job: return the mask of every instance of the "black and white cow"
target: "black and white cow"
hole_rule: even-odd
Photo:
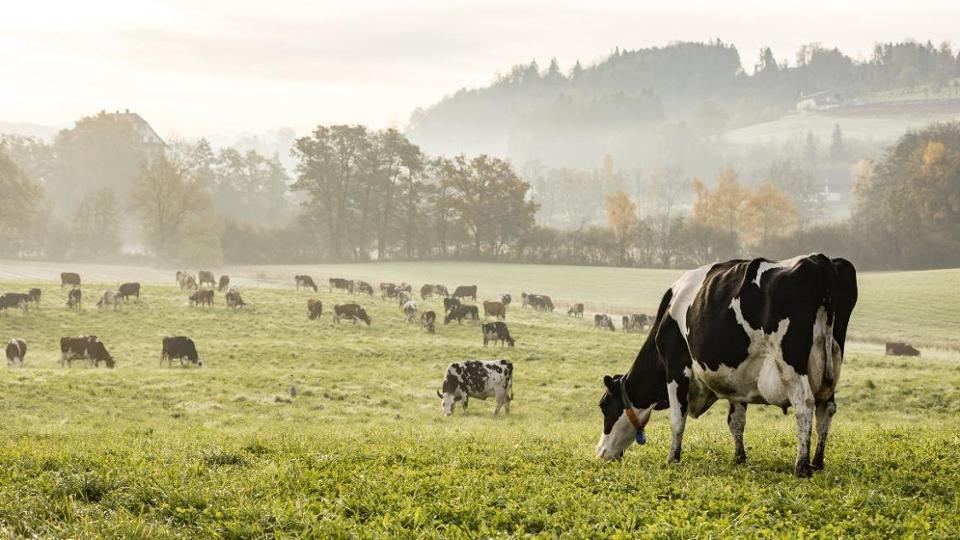
[[[496,322],[484,323],[481,328],[483,339],[483,345],[485,348],[490,341],[496,342],[499,341],[501,345],[508,345],[514,348],[515,341],[510,334],[506,323],[497,320]]]
[[[469,360],[450,364],[446,371],[442,387],[442,392],[438,391],[437,395],[442,401],[443,414],[448,416],[453,414],[456,402],[460,402],[465,413],[467,409],[469,398],[486,399],[490,397],[496,397],[496,404],[494,415],[498,414],[502,406],[508,415],[510,411],[510,403],[513,399],[513,365],[509,360],[500,360],[489,361]]]
[[[600,402],[604,426],[597,451],[606,461],[620,458],[631,442],[644,443],[643,431],[654,410],[670,409],[673,439],[668,461],[679,462],[686,417],[699,417],[718,399],[729,400],[728,424],[735,443],[735,461],[746,460],[743,438],[747,404],[771,404],[796,410],[798,441],[795,475],[808,478],[814,469],[823,469],[826,439],[835,407],[834,393],[839,378],[848,322],[857,300],[856,270],[850,262],[815,254],[777,262],[764,259],[736,260],[709,265],[685,273],[664,295],[650,333],[627,374],[604,377],[605,392]],[[819,438],[812,464],[809,457],[814,414]]]
[[[27,346],[24,340],[17,338],[13,338],[8,343],[5,351],[9,366],[23,366],[25,355],[27,351]]]
[[[162,349],[160,361],[161,366],[165,359],[169,367],[174,359],[180,360],[181,367],[185,365],[184,361],[192,363],[199,367],[203,367],[203,361],[199,357],[194,342],[191,338],[184,336],[176,336],[172,337],[164,337],[162,340]]]

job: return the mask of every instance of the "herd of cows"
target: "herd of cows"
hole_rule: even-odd
[[[781,261],[758,259],[715,263],[684,273],[663,295],[656,316],[628,315],[621,318],[624,331],[650,331],[628,372],[603,377],[604,391],[599,404],[603,420],[597,456],[605,460],[619,460],[631,443],[645,443],[644,429],[654,411],[669,409],[673,437],[668,461],[679,461],[687,416],[697,418],[721,398],[729,402],[728,425],[733,438],[735,462],[746,460],[743,436],[748,404],[767,404],[795,410],[797,429],[796,476],[807,477],[824,466],[825,443],[836,407],[835,394],[841,370],[848,323],[857,301],[857,275],[851,262],[814,254]],[[444,415],[452,415],[457,402],[466,411],[469,398],[496,398],[495,415],[503,408],[508,414],[513,396],[513,364],[507,360],[455,362],[447,367],[439,394]],[[420,287],[420,300],[442,296],[446,323],[480,319],[478,306],[464,303],[477,300],[477,286],[457,286],[451,295],[443,285],[430,284]],[[216,282],[211,272],[176,273],[181,288],[191,290],[190,301],[192,305],[212,305],[214,287],[233,293],[232,308],[245,305],[226,275]],[[410,284],[381,283],[379,287],[382,299],[395,299],[406,322],[419,321],[426,332],[436,332],[437,313],[427,310],[420,313]],[[62,364],[83,358],[95,366],[102,362],[112,368],[115,362],[96,335],[61,338]],[[484,346],[491,341],[515,345],[504,320],[512,297],[505,293],[496,301],[483,301],[484,317],[496,320],[481,325]],[[192,340],[186,336],[164,337],[160,361],[202,364]],[[373,324],[361,303],[334,304],[332,319]],[[330,278],[329,289],[374,297],[374,288],[365,281]],[[97,306],[117,306],[117,300],[139,295],[139,284],[124,284],[116,293],[106,290]],[[8,293],[0,298],[2,308],[39,303],[39,290],[22,293]],[[522,306],[544,311],[555,310],[550,296],[522,293]],[[22,364],[27,348],[25,340],[14,338],[6,345],[9,364]],[[72,285],[69,304],[79,306],[80,276],[64,273],[61,286]],[[307,317],[313,321],[323,316],[323,303],[317,298],[307,300]],[[296,289],[319,290],[311,276],[295,276]],[[613,317],[597,313],[593,324],[598,328],[614,330]],[[816,452],[811,462],[810,455],[814,416],[817,435]],[[583,317],[584,304],[573,304],[568,315]]]

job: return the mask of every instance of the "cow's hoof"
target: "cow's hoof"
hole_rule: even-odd
[[[809,462],[797,462],[795,469],[795,476],[798,478],[810,478],[813,472]]]
[[[815,458],[813,461],[810,466],[811,469],[816,471],[820,471],[824,469],[824,462],[823,458]]]
[[[734,463],[738,465],[741,464],[745,463],[747,459],[747,457],[745,453],[737,453],[739,454],[735,454],[734,461]]]

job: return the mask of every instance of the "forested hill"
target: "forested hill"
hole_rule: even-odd
[[[855,60],[838,50],[813,45],[803,46],[789,66],[769,49],[762,49],[756,62],[744,62],[735,46],[718,41],[706,43],[678,43],[663,47],[618,51],[593,66],[576,65],[565,73],[554,60],[545,70],[535,63],[516,66],[487,87],[461,90],[434,105],[414,112],[407,135],[431,154],[488,153],[508,157],[519,163],[538,161],[549,166],[594,167],[602,155],[609,154],[624,166],[662,162],[696,169],[695,157],[687,156],[692,141],[707,140],[726,130],[775,119],[795,110],[803,97],[825,93],[834,104],[851,104],[866,93],[912,87],[939,88],[956,84],[960,62],[949,46],[909,42],[877,45],[869,60]],[[745,72],[742,66],[755,64]]]

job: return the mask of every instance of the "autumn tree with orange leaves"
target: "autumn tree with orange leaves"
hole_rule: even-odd
[[[626,249],[631,237],[639,222],[637,215],[637,206],[623,190],[619,190],[613,194],[607,197],[607,217],[617,243],[618,251],[618,264],[622,265],[626,257]]]
[[[693,219],[699,223],[726,233],[736,233],[743,243],[750,245],[764,244],[771,236],[778,236],[791,232],[798,222],[798,213],[791,197],[778,189],[772,181],[764,181],[754,191],[740,184],[736,171],[728,167],[722,171],[715,188],[711,190],[698,178],[692,180],[696,198],[693,210]]]

